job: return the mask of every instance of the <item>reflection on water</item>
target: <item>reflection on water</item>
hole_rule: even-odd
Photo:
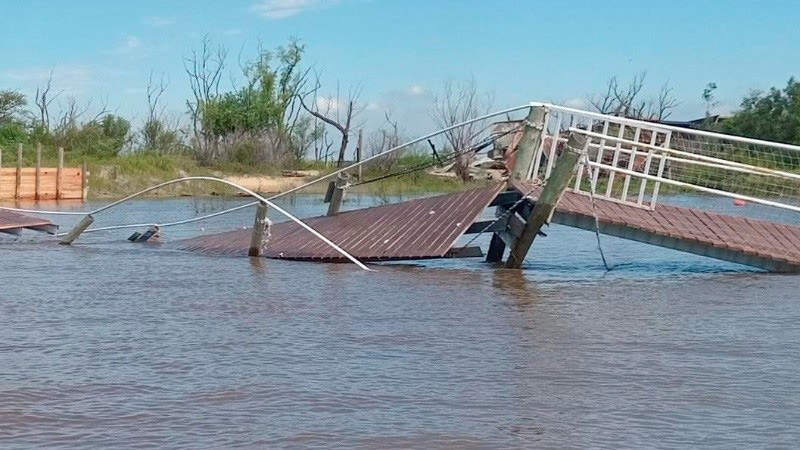
[[[555,226],[536,242],[522,272],[491,268],[477,260],[443,260],[381,266],[367,274],[348,264],[328,265],[246,258],[220,258],[175,251],[170,240],[252,224],[252,211],[243,211],[211,222],[166,230],[164,245],[137,245],[123,241],[129,231],[87,235],[74,247],[62,248],[38,235],[0,238],[0,443],[3,447],[156,446],[193,448],[242,446],[497,447],[789,446],[800,438],[800,374],[800,308],[796,299],[798,277],[763,274],[743,267],[607,237],[602,242],[613,271],[604,272],[592,233]],[[206,206],[189,199],[137,201],[98,219],[97,224],[176,220],[229,207],[246,200],[212,200]],[[318,197],[296,196],[290,209],[306,217],[325,210]],[[377,200],[364,197],[351,200],[349,207],[366,207]]]

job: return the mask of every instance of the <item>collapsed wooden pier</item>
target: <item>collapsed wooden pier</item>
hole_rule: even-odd
[[[649,166],[643,164],[643,174],[632,171],[637,158],[631,158],[622,165],[606,166],[600,150],[592,164],[587,153],[593,132],[576,130],[557,148],[557,138],[551,138],[552,152],[543,154],[546,111],[532,107],[516,153],[517,166],[513,167],[505,192],[501,189],[504,183],[481,189],[336,214],[340,205],[330,208],[328,216],[310,219],[306,222],[356,258],[367,261],[406,260],[463,256],[482,256],[481,251],[453,248],[463,234],[491,232],[493,237],[485,260],[498,263],[507,255],[506,267],[519,269],[544,224],[555,223],[776,272],[800,272],[800,227],[670,205],[655,205],[658,186],[648,206],[644,203],[645,182],[640,185],[638,200],[617,199],[607,195],[595,196],[579,189],[584,167],[592,165],[598,169],[588,175],[597,177],[602,168],[626,174],[624,193],[628,191],[631,176],[686,185],[669,179],[651,176]],[[337,262],[344,260],[341,255],[295,224],[287,222],[272,226],[272,236],[261,257]],[[254,254],[250,231],[241,230],[196,238],[181,243],[184,249],[233,255]],[[529,169],[535,163],[547,168],[546,182],[530,175]],[[496,220],[479,221],[478,217],[489,206],[496,206]],[[725,170],[749,171],[761,176],[763,171],[732,162]],[[655,157],[651,148],[645,162]],[[619,145],[614,161],[623,150]],[[601,150],[603,140],[613,138],[601,135]],[[655,132],[649,140],[655,142]]]
[[[29,216],[11,211],[0,209],[0,233],[19,235],[23,229],[45,232],[51,234],[55,234],[58,227],[47,220]]]
[[[543,190],[542,186],[529,182],[512,181],[484,188],[341,213],[337,215],[312,218],[305,221],[357,258],[369,262],[483,256],[479,248],[458,248],[455,243],[462,235],[484,232],[493,234],[487,257],[488,262],[498,262],[519,247]],[[587,194],[565,191],[556,205],[550,222],[591,231],[595,230],[594,210],[600,225],[599,233],[776,272],[800,272],[800,227],[753,219],[665,205],[654,211],[595,198],[595,211]],[[270,238],[263,256],[268,258],[328,262],[346,262],[345,258],[291,221],[272,225]],[[192,238],[179,243],[182,249],[220,255],[246,256],[252,230],[246,229]],[[486,207],[496,207],[501,220],[479,220]]]
[[[456,193],[340,213],[334,215],[308,219],[304,222],[324,235],[355,257],[363,261],[384,261],[426,259],[458,256],[477,255],[475,249],[462,250],[453,248],[458,238],[466,232],[479,216],[496,198],[505,183],[498,183],[493,186]],[[293,222],[286,221],[271,226],[271,235],[262,256],[281,259],[332,262],[347,262],[343,256]],[[180,243],[180,247],[187,250],[226,255],[247,255],[252,231],[247,229],[197,237]]]

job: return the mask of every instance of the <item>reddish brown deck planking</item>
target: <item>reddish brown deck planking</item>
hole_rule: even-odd
[[[331,217],[316,217],[303,221],[361,261],[413,260],[445,257],[458,239],[495,198],[505,183],[500,183],[490,187],[340,213]],[[294,222],[282,222],[272,226],[270,239],[264,256],[270,258],[335,262],[345,262],[346,258]],[[193,238],[180,243],[181,249],[227,255],[247,255],[252,230],[246,229]]]
[[[50,221],[26,215],[11,211],[0,209],[0,232],[12,233],[16,233],[25,228],[36,229],[48,229],[53,226]]]
[[[671,238],[669,247],[717,258],[767,268],[774,262],[777,271],[800,271],[800,227],[747,218],[708,212],[695,209],[659,204],[652,210],[596,198],[595,205],[602,232],[606,232],[604,226],[630,229],[640,239],[658,245],[658,238]],[[594,229],[591,202],[589,195],[566,191],[558,203],[553,221],[567,225],[590,224],[581,228]],[[534,199],[539,195],[531,183],[511,182],[512,187],[523,194],[535,190],[530,196]],[[676,241],[683,241],[686,245],[675,245]],[[696,250],[688,250],[691,244]],[[650,236],[641,239],[645,234]],[[619,233],[623,238],[625,233]]]

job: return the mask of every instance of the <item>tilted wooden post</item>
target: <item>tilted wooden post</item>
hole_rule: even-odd
[[[23,150],[23,144],[18,144],[17,155],[16,179],[15,184],[15,199],[19,199],[21,194],[21,178],[22,168],[23,160],[22,162]]]
[[[546,108],[542,106],[532,107],[527,118],[522,136],[517,147],[515,163],[511,174],[511,178],[519,180],[524,180],[528,178],[528,173],[532,165],[535,156],[542,143]]]
[[[536,153],[541,144],[546,110],[542,105],[535,107],[531,107],[525,123],[523,134],[517,146],[516,154],[516,158],[513,169],[510,175],[513,179],[522,180],[527,179],[528,173]],[[491,240],[489,249],[486,258],[486,262],[498,262],[502,260],[506,245],[504,241],[498,233],[494,233]],[[502,208],[498,208],[498,215],[506,212]]]
[[[64,160],[64,151],[63,147],[58,147],[58,162],[56,178],[56,200],[60,200],[61,198],[62,181]]]
[[[37,143],[36,150],[36,155],[35,178],[35,200],[39,201],[41,193],[41,152],[42,148],[40,143]]]
[[[336,179],[329,206],[327,213],[327,216],[333,216],[338,214],[344,199],[345,193],[349,180],[349,176],[345,173],[340,173]]]
[[[70,245],[94,222],[94,218],[90,215],[86,215],[75,227],[60,240],[59,244],[64,245]]]
[[[249,248],[248,255],[252,257],[257,257],[261,256],[267,223],[267,214],[268,208],[266,203],[261,202],[257,206],[254,224],[251,236],[251,240]]]
[[[570,133],[565,149],[556,161],[550,176],[540,194],[521,234],[515,245],[511,250],[506,267],[516,269],[520,268],[525,257],[539,231],[544,224],[548,222],[561,196],[566,189],[575,171],[581,153],[585,148],[587,136],[575,133]]]

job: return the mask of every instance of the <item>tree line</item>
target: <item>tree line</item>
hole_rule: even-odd
[[[108,159],[127,152],[189,155],[203,165],[231,162],[247,165],[290,165],[309,159],[342,165],[347,153],[352,151],[354,138],[363,124],[361,116],[365,108],[359,85],[335,86],[334,94],[324,97],[320,73],[314,66],[304,66],[305,47],[297,38],[271,50],[259,46],[253,59],[239,61],[230,85],[224,84],[232,69],[229,49],[205,36],[197,48],[184,57],[184,67],[191,94],[185,103],[186,115],[184,119],[168,117],[163,97],[171,81],[150,73],[145,93],[147,106],[143,123],[136,127],[127,119],[109,110],[107,101],[81,103],[53,89],[53,74],[37,88],[32,100],[13,90],[0,90],[0,146],[39,143],[52,148],[64,147],[67,152]],[[785,87],[750,93],[742,100],[739,109],[723,122],[708,122],[705,127],[728,133],[800,145],[800,83],[791,78]],[[665,84],[653,98],[643,96],[646,75],[643,71],[626,84],[615,77],[609,80],[603,93],[589,97],[589,104],[598,112],[650,120],[666,120],[678,104],[669,85]],[[446,82],[434,99],[430,113],[431,122],[443,128],[486,113],[492,108],[492,97],[480,91],[474,80]],[[485,131],[485,122],[450,131],[443,136],[441,153],[459,155],[455,160],[457,173],[467,179],[472,155],[464,152],[475,145]],[[365,156],[380,153],[406,140],[402,127],[388,110],[381,124],[374,128],[363,144]],[[702,94],[708,118],[716,104],[714,93],[717,85],[709,82]]]

